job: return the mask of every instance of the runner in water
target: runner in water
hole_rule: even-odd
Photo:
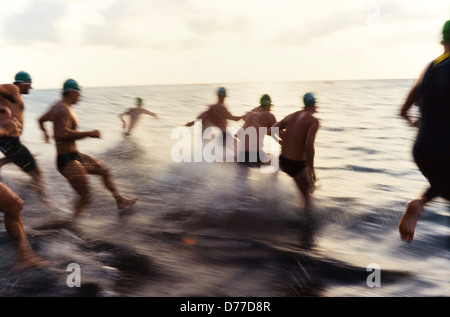
[[[125,130],[124,135],[126,136],[130,136],[136,125],[141,115],[149,115],[158,118],[158,116],[154,113],[150,111],[143,108],[143,102],[142,98],[137,97],[139,98],[136,98],[136,107],[132,108],[128,108],[127,110],[119,115],[119,117],[122,123],[122,129]],[[128,129],[127,126],[125,119],[124,121],[124,116],[126,116],[127,114],[130,118],[129,119]]]
[[[75,216],[80,215],[90,201],[91,195],[91,190],[89,185],[87,176],[88,174],[101,176],[106,187],[112,194],[116,202],[119,209],[132,205],[137,201],[137,198],[131,199],[124,198],[118,191],[114,183],[109,169],[97,159],[78,151],[76,141],[87,137],[96,138],[100,138],[100,132],[97,130],[82,132],[77,130],[77,121],[74,113],[72,109],[73,105],[77,104],[80,97],[81,90],[76,81],[72,79],[68,79],[63,86],[63,94],[62,99],[51,107],[49,111],[42,116],[39,120],[40,127],[44,133],[44,137],[47,143],[50,138],[45,128],[44,123],[48,121],[53,122],[53,127],[56,146],[58,171],[68,180],[70,184],[79,196],[75,204]]]
[[[409,243],[413,240],[416,225],[424,210],[425,205],[437,197],[441,197],[450,200],[450,20],[444,24],[442,35],[442,43],[444,47],[444,53],[428,65],[423,74],[409,94],[401,110],[401,114],[410,124],[414,122],[407,113],[413,103],[418,103],[421,115],[419,131],[413,149],[413,157],[422,174],[426,177],[429,183],[429,188],[419,197],[408,203],[399,224],[400,237]]]

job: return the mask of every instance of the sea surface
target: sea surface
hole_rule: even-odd
[[[80,131],[99,129],[102,135],[100,139],[82,139],[77,142],[80,151],[96,157],[109,167],[119,191],[125,196],[140,198],[133,208],[121,212],[98,176],[89,176],[93,197],[87,211],[76,223],[69,224],[75,192],[55,168],[55,144],[45,144],[36,120],[62,95],[59,90],[31,90],[29,95],[23,96],[26,105],[24,132],[20,140],[35,154],[52,201],[46,204],[39,199],[26,174],[10,163],[0,169],[0,179],[24,200],[23,221],[29,241],[38,255],[53,262],[49,268],[18,271],[15,267],[15,253],[0,217],[0,297],[64,297],[68,296],[129,297],[428,297],[450,296],[449,203],[439,198],[429,204],[418,224],[413,242],[409,245],[399,238],[398,224],[407,202],[421,194],[428,184],[413,161],[412,148],[417,131],[398,116],[399,110],[414,80],[327,81],[259,83],[230,83],[128,87],[84,88],[82,100],[73,108],[78,118]],[[173,147],[182,144],[192,144],[192,157],[199,146],[192,143],[198,136],[197,126],[183,129],[192,133],[191,143],[174,133],[216,101],[215,90],[222,85],[227,88],[226,106],[235,115],[242,115],[256,106],[262,94],[269,94],[274,104],[272,111],[278,121],[302,107],[302,95],[311,90],[319,100],[317,116],[321,123],[317,136],[315,161],[318,188],[313,195],[314,209],[305,216],[301,196],[292,179],[283,172],[275,169],[269,172],[254,168],[245,179],[240,168],[235,162],[176,162]],[[148,116],[142,117],[130,138],[123,137],[119,114],[133,105],[136,97],[144,98],[144,107],[158,115],[158,119]],[[69,287],[68,279],[73,281],[69,264],[79,265],[80,287]],[[269,139],[266,147],[273,160],[278,158],[279,146]],[[230,127],[239,128],[244,122],[229,121]],[[212,138],[203,140],[203,145],[215,142]],[[412,115],[419,116],[415,106]]]

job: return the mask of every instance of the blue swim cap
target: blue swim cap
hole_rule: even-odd
[[[19,71],[15,76],[15,82],[18,83],[31,83],[32,81],[31,77],[28,73],[24,71]]]
[[[80,91],[81,89],[76,81],[72,79],[69,79],[64,82],[63,89],[64,92],[69,91]]]
[[[309,92],[304,95],[303,100],[306,109],[306,107],[314,106],[316,102],[316,100],[313,94]]]
[[[226,91],[227,90],[223,87],[220,87],[217,91],[217,95],[220,97],[225,97],[227,96]]]

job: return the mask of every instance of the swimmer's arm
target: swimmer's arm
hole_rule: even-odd
[[[417,122],[412,121],[408,114],[409,109],[411,108],[414,103],[418,101],[420,97],[419,93],[419,89],[421,82],[422,84],[423,77],[428,67],[422,72],[422,73],[414,86],[410,91],[405,101],[400,110],[400,116],[407,120],[407,121],[410,125],[415,126],[417,127],[420,121],[420,118]]]
[[[119,117],[122,123],[122,129],[125,129],[126,127],[126,123],[123,117],[125,115],[130,115],[130,109],[128,109],[128,110],[120,114]]]
[[[157,118],[158,118],[157,114],[155,114],[155,113],[148,110],[144,110],[144,113],[154,117]]]
[[[241,120],[244,116],[235,116],[230,113],[226,108],[225,111],[225,118],[229,120],[237,121]]]
[[[292,115],[288,115],[288,116],[281,120],[282,121],[277,122],[269,129],[268,134],[269,135],[273,137],[280,145],[282,141],[282,139],[280,135],[283,135],[287,125],[288,120],[290,119]]]
[[[417,83],[411,90],[408,95],[404,103],[401,108],[400,112],[400,116],[407,120],[407,122],[411,125],[415,124],[414,123],[409,116],[408,113],[409,110],[412,106],[419,98],[419,91],[418,93],[419,87],[419,83]]]
[[[68,128],[74,124],[71,117],[66,110],[59,113],[55,113],[53,117],[54,128],[55,132],[55,141],[59,142],[80,140],[87,137],[96,138],[100,138],[100,133],[98,130],[86,131],[82,132]]]
[[[0,136],[8,136],[20,134],[22,129],[20,124],[17,119],[13,118],[14,119],[9,119],[4,121],[0,126]]]
[[[202,120],[206,118],[208,113],[209,112],[205,111],[203,112],[199,115],[197,116],[196,120],[192,121],[186,123],[185,126],[190,127],[194,125],[197,120]]]
[[[50,138],[44,125],[44,123],[48,121],[52,121],[51,110],[50,110],[39,118],[38,121],[39,126],[42,131],[43,131],[44,135],[44,139],[45,143],[50,143]]]
[[[82,131],[73,130],[65,127],[61,127],[59,128],[55,128],[55,141],[70,141],[79,140],[87,137],[96,138],[100,138],[100,132],[97,130],[88,131],[80,132]]]
[[[314,145],[316,134],[318,130],[319,126],[319,122],[315,121],[312,125],[308,131],[306,138],[305,151],[306,155],[307,165],[310,169],[312,174],[312,179],[315,183],[316,180],[314,164],[315,151],[315,147]]]

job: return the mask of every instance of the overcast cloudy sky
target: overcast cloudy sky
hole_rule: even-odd
[[[273,81],[391,78],[416,78],[428,62],[442,53],[440,34],[444,22],[450,18],[450,0],[444,0],[250,0],[4,0],[0,0],[0,79],[2,83],[11,82],[16,71],[25,70],[32,75],[35,88],[59,88],[66,78],[76,78],[84,87],[192,83],[209,83]]]

